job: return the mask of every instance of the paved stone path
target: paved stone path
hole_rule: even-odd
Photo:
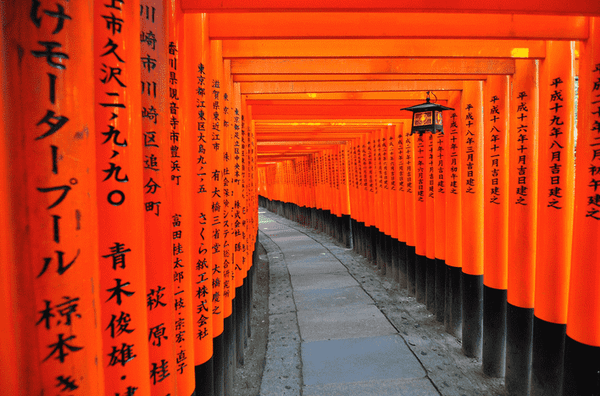
[[[260,208],[259,241],[266,249],[270,266],[269,333],[264,374],[260,396],[303,395],[307,396],[326,395],[330,396],[355,395],[367,396],[416,395],[502,395],[502,380],[485,378],[481,372],[480,363],[461,354],[459,341],[446,333],[429,312],[412,298],[393,290],[395,286],[375,273],[372,265],[359,255],[334,243],[331,238]],[[476,370],[465,376],[464,370]]]

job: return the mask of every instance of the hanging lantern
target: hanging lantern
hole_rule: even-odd
[[[447,110],[454,110],[454,109],[434,103],[430,103],[430,92],[427,91],[426,103],[421,104],[402,109],[401,110],[413,111],[413,118],[412,122],[411,135],[417,132],[421,134],[424,132],[429,131],[433,133],[439,132],[443,134],[443,124],[442,111]]]

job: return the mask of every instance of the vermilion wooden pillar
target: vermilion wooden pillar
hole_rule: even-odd
[[[226,364],[225,389],[226,394],[233,392],[233,378],[235,371],[235,358],[236,353],[235,334],[235,319],[233,306],[235,297],[233,257],[234,248],[232,228],[232,212],[235,189],[232,179],[233,165],[232,153],[233,149],[232,141],[233,137],[234,97],[231,73],[231,61],[226,59],[223,63],[223,81],[222,86],[223,96],[222,117],[223,121],[222,132],[222,149],[223,167],[222,171],[223,191],[223,228],[222,232],[223,242],[223,287],[225,327],[225,360]]]
[[[375,249],[371,236],[373,224],[373,216],[372,214],[373,210],[370,198],[370,183],[369,148],[370,134],[361,138],[361,156],[360,156],[362,172],[362,191],[361,200],[365,206],[364,211],[365,235],[366,257],[369,261],[374,259]]]
[[[462,332],[462,296],[461,287],[462,245],[461,196],[460,191],[462,175],[460,171],[462,153],[460,149],[462,132],[460,93],[456,93],[449,99],[448,106],[455,109],[444,116],[445,128],[447,139],[448,160],[445,165],[445,169],[447,176],[446,217],[446,262],[447,266],[445,327],[446,331],[460,339]]]
[[[366,144],[366,163],[367,178],[366,176],[367,187],[366,202],[369,208],[368,213],[370,232],[371,257],[373,264],[377,265],[378,255],[378,251],[377,246],[378,242],[378,209],[376,206],[376,193],[377,189],[376,178],[377,174],[376,169],[375,152],[376,130],[369,134]]]
[[[403,150],[403,156],[405,205],[404,210],[406,223],[407,265],[408,292],[410,296],[416,294],[416,280],[415,276],[416,260],[416,244],[415,215],[415,197],[417,193],[416,180],[415,174],[416,170],[416,164],[414,144],[416,139],[410,135],[410,128],[403,128],[403,139],[404,143]]]
[[[440,133],[436,134],[433,142],[434,148],[434,209],[435,233],[435,306],[436,319],[442,323],[444,319],[446,299],[446,264],[445,260],[446,256],[446,197],[448,186],[447,175],[445,171],[445,167],[448,160],[446,143],[449,131],[446,131],[444,135]],[[443,117],[449,117],[448,112]]]
[[[195,159],[190,148],[194,147],[196,143],[194,131],[185,121],[184,115],[187,115],[187,106],[192,97],[184,87],[184,67],[185,57],[183,53],[183,15],[176,0],[168,3],[169,29],[168,56],[168,100],[171,108],[169,120],[168,137],[170,175],[167,185],[171,197],[170,228],[172,244],[181,243],[183,250],[181,254],[178,249],[172,252],[171,265],[173,274],[174,296],[178,305],[174,318],[175,363],[173,368],[176,378],[177,394],[192,395],[195,391],[194,323],[193,312],[194,305],[193,296],[193,267],[195,266],[192,241],[193,226],[191,198],[194,186],[192,182],[195,177]]]
[[[207,94],[210,98],[207,109],[207,122],[208,126],[206,135],[208,160],[208,175],[210,182],[209,198],[211,202],[210,221],[212,228],[212,243],[210,251],[212,256],[213,291],[212,295],[213,311],[214,378],[215,396],[224,395],[224,372],[225,368],[224,361],[224,315],[225,299],[223,295],[223,241],[223,229],[224,217],[223,202],[224,198],[223,183],[223,128],[222,109],[224,105],[223,88],[223,75],[222,42],[218,40],[210,40],[210,65],[208,90]]]
[[[427,137],[424,133],[416,133],[410,137],[413,145],[414,159],[414,204],[415,254],[416,252],[415,272],[416,298],[418,302],[426,303],[426,269],[427,265],[426,252],[427,230],[426,208],[427,156],[427,147],[426,143]]]
[[[462,140],[462,177],[461,200],[462,210],[461,214],[462,222],[462,305],[463,315],[462,348],[464,353],[469,357],[481,357],[482,340],[483,298],[483,224],[484,220],[483,211],[483,124],[483,83],[479,81],[464,82],[464,88],[462,98],[463,123]]]
[[[600,202],[598,196],[599,187],[600,151],[597,145],[600,140],[600,112],[598,104],[600,100],[600,18],[590,18],[590,37],[580,48],[580,61],[577,136],[577,149],[574,222],[573,227],[573,239],[565,352],[564,381],[563,385],[564,395],[577,395],[598,393],[600,381],[600,298],[600,247],[598,243],[600,236]]]
[[[167,304],[162,290],[154,289],[154,293],[148,297],[145,283],[146,275],[143,232],[144,226],[144,185],[142,171],[144,165],[141,98],[138,84],[140,80],[140,4],[136,0],[127,4],[95,2],[95,22],[94,40],[95,52],[94,79],[95,83],[97,160],[96,172],[98,183],[97,197],[99,220],[100,292],[102,318],[100,325],[103,332],[103,362],[107,394],[118,394],[135,391],[144,394],[150,394],[147,323],[147,312],[148,298],[155,307]],[[156,18],[152,8],[144,9],[144,18]],[[156,117],[155,111],[148,111],[146,117]],[[119,19],[112,22],[112,15]]]
[[[350,146],[347,142],[339,147],[339,160],[338,165],[339,177],[340,199],[341,231],[342,233],[341,240],[346,248],[352,247],[351,237],[352,233],[351,222],[350,187],[349,174],[349,155]],[[300,171],[299,175],[304,178],[304,173]],[[303,190],[302,186],[300,186],[301,193]]]
[[[146,293],[150,298],[160,296],[161,303],[148,304],[148,343],[150,363],[150,374],[151,394],[156,395],[175,393],[174,324],[174,312],[183,309],[183,299],[174,296],[174,285],[170,278],[174,275],[170,260],[183,254],[187,247],[181,244],[180,240],[172,240],[171,223],[171,199],[170,190],[167,185],[171,178],[171,163],[170,136],[165,133],[169,128],[172,115],[176,116],[177,104],[168,100],[168,63],[167,10],[162,0],[140,0],[140,9],[149,11],[142,13],[140,20],[142,104],[143,162],[143,175],[145,220],[144,226],[146,257]]]
[[[3,54],[0,69],[3,78],[0,150],[2,222],[2,299],[2,323],[7,335],[0,350],[3,369],[2,380],[7,380],[6,394],[49,394],[63,389],[74,395],[104,393],[101,343],[100,316],[97,308],[99,304],[97,210],[95,199],[95,139],[93,77],[93,43],[83,38],[93,35],[93,8],[88,4],[70,4],[64,0],[51,4],[4,2],[0,8],[3,23],[0,46]]]
[[[382,191],[381,195],[383,202],[381,214],[384,235],[383,236],[383,253],[384,257],[383,264],[385,267],[385,275],[393,280],[393,258],[391,240],[391,235],[392,233],[390,221],[391,215],[391,203],[389,187],[389,157],[388,142],[390,125],[386,128],[382,129],[381,136],[381,142],[379,146],[381,161],[381,180],[380,187]]]
[[[372,144],[373,160],[373,200],[375,212],[375,219],[374,219],[376,230],[376,242],[377,250],[376,254],[377,258],[376,262],[379,269],[385,274],[385,227],[385,222],[383,219],[384,196],[383,181],[383,159],[381,147],[381,142],[384,132],[381,128],[374,132]]]
[[[360,209],[357,205],[358,199],[358,181],[357,158],[357,139],[351,139],[348,143],[347,153],[348,167],[348,187],[350,215],[351,238],[353,251],[359,254],[361,253],[360,244]]]
[[[233,133],[232,147],[230,151],[232,164],[230,172],[230,179],[233,186],[234,194],[232,201],[230,216],[232,239],[232,261],[233,287],[235,287],[236,343],[236,360],[237,364],[244,364],[244,343],[246,336],[247,323],[245,321],[245,295],[243,291],[244,278],[245,274],[242,268],[242,263],[241,246],[242,242],[241,231],[241,204],[243,197],[243,193],[241,179],[241,145],[242,123],[242,99],[239,84],[235,83],[233,87],[234,94],[233,119],[232,117]],[[264,168],[259,168],[258,171],[263,171],[264,176]],[[263,191],[262,195],[267,196]]]
[[[406,206],[406,176],[405,165],[406,159],[405,155],[404,124],[399,123],[395,125],[396,159],[397,189],[397,215],[396,220],[398,225],[399,253],[400,260],[399,267],[399,286],[400,290],[406,289],[408,286],[407,266],[408,260],[407,256],[408,246],[407,211],[405,210]]]
[[[426,223],[426,249],[425,253],[426,261],[426,301],[427,309],[432,312],[436,312],[436,276],[435,278],[436,268],[435,260],[436,254],[436,245],[435,234],[436,230],[435,215],[435,180],[434,171],[435,167],[434,144],[434,134],[427,132],[424,136],[426,141],[425,176],[426,213],[425,217]]]
[[[255,138],[255,122],[253,119],[251,106],[247,106],[245,116],[246,127],[245,132],[242,136],[242,172],[244,180],[244,184],[245,200],[246,204],[242,213],[243,219],[242,223],[243,227],[242,235],[243,239],[242,249],[243,257],[243,267],[245,272],[246,292],[248,308],[246,310],[247,336],[251,338],[251,326],[250,299],[252,295],[252,282],[253,246],[249,245],[254,239],[253,235],[252,224],[253,219],[251,217],[254,213],[259,214],[253,210],[256,206],[255,202],[256,196],[253,190],[254,180],[254,176],[251,172],[251,160],[255,159],[255,154],[250,144]]]
[[[398,205],[397,201],[398,197],[397,190],[397,140],[396,125],[389,125],[388,128],[387,145],[388,151],[388,181],[389,199],[390,203],[388,216],[390,221],[391,253],[393,256],[392,262],[393,268],[392,278],[395,282],[399,282],[400,253],[398,229]]]
[[[509,114],[509,76],[488,76],[484,92],[484,145],[485,149],[484,168],[484,295],[482,368],[485,374],[494,377],[503,377],[505,372],[506,328],[506,315],[508,248],[508,177],[509,173],[508,162]]]
[[[17,394],[18,390],[29,391],[40,387],[38,381],[31,381],[27,386],[24,375],[27,371],[28,364],[34,364],[35,358],[30,354],[28,359],[26,350],[21,347],[22,339],[25,333],[24,326],[27,321],[27,316],[18,317],[14,314],[19,303],[17,291],[24,288],[20,287],[18,267],[12,264],[19,253],[14,243],[13,230],[17,225],[16,211],[11,200],[11,190],[14,197],[14,191],[11,187],[10,168],[10,162],[8,154],[10,150],[9,125],[9,114],[14,110],[10,104],[9,90],[5,89],[0,92],[0,171],[5,177],[0,178],[0,204],[5,214],[0,219],[0,250],[5,253],[0,261],[0,277],[5,281],[0,296],[0,317],[4,318],[5,325],[12,330],[5,335],[5,340],[0,346],[0,360],[6,362],[14,358],[14,364],[9,365],[0,375],[0,380],[9,394]],[[0,78],[8,83],[8,55],[0,58]],[[7,29],[1,29],[0,34],[0,51],[4,54],[7,49]],[[0,20],[6,20],[6,3],[0,3]],[[32,314],[35,310],[33,300],[29,310]]]
[[[208,146],[209,142],[207,135],[210,127],[209,110],[211,105],[210,96],[210,79],[208,73],[210,60],[206,14],[185,14],[183,20],[184,37],[182,47],[183,65],[183,77],[182,90],[184,97],[184,131],[188,131],[194,141],[193,145],[187,147],[192,158],[193,167],[191,196],[192,214],[192,233],[191,248],[192,254],[193,320],[190,331],[194,341],[194,358],[196,391],[198,395],[214,395],[213,376],[213,340],[212,267],[212,233]]]
[[[538,215],[535,284],[535,299],[532,368],[532,390],[533,394],[558,393],[562,387],[565,332],[566,328],[573,219],[573,193],[574,182],[575,78],[574,71],[575,43],[566,41],[547,41],[546,58],[541,62],[540,73],[540,115],[538,177]]]
[[[510,108],[509,179],[508,271],[507,314],[506,387],[509,394],[523,394],[529,391],[531,372],[531,354],[533,327],[534,288],[537,218],[538,116],[539,104],[538,100],[539,68],[536,60],[516,60],[516,71],[513,76]]]

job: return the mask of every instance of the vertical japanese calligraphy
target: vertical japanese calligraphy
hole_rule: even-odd
[[[564,382],[563,386],[564,394],[569,396],[594,392],[598,385],[600,334],[600,308],[590,302],[600,301],[600,265],[600,250],[597,242],[600,235],[600,207],[598,190],[600,186],[600,41],[600,19],[595,17],[590,19],[590,38],[580,46],[579,95],[578,102],[576,175],[573,237],[565,352]]]
[[[462,123],[460,94],[456,93],[449,98],[448,106],[455,109],[448,112],[448,117],[444,117],[447,134],[446,143],[448,159],[445,164],[445,171],[448,183],[446,199],[446,256],[447,272],[446,307],[445,320],[446,330],[457,337],[461,337],[462,327],[461,267],[462,263],[462,210],[460,188],[461,184],[461,158],[463,154],[461,148]]]
[[[186,306],[179,290],[174,297],[174,284],[168,280],[172,275],[176,281],[183,281],[183,271],[173,271],[171,262],[184,254],[187,246],[182,245],[178,229],[173,239],[171,212],[171,198],[169,184],[171,180],[170,168],[172,152],[169,142],[175,140],[168,133],[178,110],[177,102],[171,99],[169,93],[169,84],[176,80],[168,66],[169,48],[167,33],[167,9],[163,0],[140,0],[140,19],[142,107],[143,157],[143,168],[146,263],[147,267],[146,287],[148,318],[148,343],[150,363],[149,375],[152,393],[163,395],[175,393],[175,344],[169,340],[174,340],[174,315]]]
[[[539,66],[536,60],[516,60],[516,73],[512,77],[512,88],[510,108],[509,167],[509,208],[508,239],[507,318],[507,361],[512,361],[506,368],[506,386],[508,391],[517,393],[529,391],[531,371],[531,343],[533,328],[533,312],[537,219],[537,192],[538,140]]]
[[[146,300],[146,275],[143,233],[130,232],[144,229],[144,185],[142,177],[143,158],[141,142],[142,138],[141,116],[142,108],[138,85],[140,79],[140,6],[138,1],[117,1],[108,0],[95,2],[95,28],[94,32],[96,105],[97,158],[99,226],[100,293],[102,319],[100,324],[103,334],[103,365],[105,372],[106,394],[115,395],[150,394]]]
[[[197,41],[183,40],[183,48],[178,48],[184,67],[182,90],[184,101],[184,111],[182,121],[184,125],[184,133],[189,133],[194,143],[188,147],[192,158],[192,172],[191,191],[192,209],[191,213],[192,287],[193,320],[188,328],[189,334],[194,339],[194,362],[196,377],[196,389],[197,393],[212,392],[212,359],[213,354],[212,329],[212,257],[211,250],[212,240],[209,191],[210,187],[207,150],[208,150],[207,126],[209,121],[209,98],[208,83],[209,47],[206,14],[184,14],[183,21],[184,37],[197,37]]]
[[[430,132],[416,133],[410,137],[414,145],[414,174],[413,178],[415,186],[414,203],[414,221],[413,225],[415,236],[415,251],[416,255],[415,270],[415,275],[416,293],[417,301],[424,303],[426,302],[426,253],[427,233],[426,210],[426,186],[427,180],[426,176],[427,168],[427,151],[425,134]]]
[[[213,321],[213,339],[221,335],[223,331],[224,319],[223,274],[223,234],[224,215],[223,204],[224,199],[223,176],[223,162],[222,131],[223,126],[222,115],[222,108],[224,104],[221,84],[223,76],[223,63],[221,54],[222,42],[213,40],[210,42],[211,72],[208,88],[212,106],[209,110],[210,130],[207,134],[207,150],[210,160],[208,164],[208,177],[210,181],[210,188],[208,196],[211,202],[210,215],[212,242],[210,249],[212,256],[211,270],[213,291],[211,296]]]
[[[461,214],[462,222],[462,248],[463,296],[462,300],[463,318],[462,348],[464,353],[470,357],[480,357],[482,344],[483,278],[483,226],[484,221],[483,206],[484,202],[483,185],[483,146],[484,140],[483,133],[483,81],[465,81],[463,85],[462,107],[464,111],[462,163],[463,185],[461,189],[461,204],[464,209]]]
[[[562,388],[562,375],[556,375],[562,368],[567,315],[568,291],[571,251],[573,216],[573,194],[565,191],[573,191],[574,185],[575,76],[574,68],[575,54],[575,43],[548,41],[546,45],[546,57],[540,64],[540,113],[538,177],[537,228],[535,282],[534,334],[532,364],[532,389],[540,393]]]
[[[47,393],[79,395],[103,392],[102,369],[95,364],[101,357],[101,333],[93,324],[100,319],[94,308],[98,303],[98,272],[97,209],[95,201],[95,181],[90,172],[95,166],[94,145],[94,122],[93,99],[87,90],[94,81],[88,70],[93,69],[93,45],[80,37],[81,33],[92,35],[93,13],[89,6],[56,0],[51,2],[27,1],[2,3],[1,14],[5,21],[1,38],[3,57],[0,67],[3,79],[2,112],[2,177],[3,226],[10,226],[1,233],[11,233],[2,244],[6,251],[1,263],[3,276],[2,308],[9,310],[10,319],[3,316],[3,325],[10,334],[1,350],[3,363],[15,367],[6,367],[6,375],[16,375],[7,385],[6,393],[41,394]],[[16,371],[26,369],[25,375]],[[79,279],[88,279],[84,285]]]
[[[182,43],[183,39],[183,15],[177,2],[169,2],[168,7],[169,22],[168,57],[168,96],[169,108],[173,110],[169,115],[170,133],[166,141],[170,151],[170,180],[167,184],[171,197],[170,226],[172,244],[179,243],[184,247],[183,253],[171,250],[171,266],[173,278],[173,293],[177,306],[173,320],[174,332],[172,340],[175,344],[175,360],[172,370],[175,374],[177,390],[177,394],[192,395],[195,390],[194,350],[193,287],[192,257],[194,257],[192,245],[193,219],[191,200],[193,193],[192,181],[195,176],[192,153],[196,142],[193,130],[186,126],[182,119],[187,110],[186,105],[192,97],[183,87]]]
[[[509,113],[509,76],[489,76],[485,86],[484,97],[484,244],[484,298],[482,367],[487,376],[502,377],[505,372],[506,319],[506,306],[508,250],[508,159]]]

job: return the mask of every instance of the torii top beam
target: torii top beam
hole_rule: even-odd
[[[229,12],[247,13],[252,12],[422,12],[471,13],[500,14],[572,15],[600,16],[600,1],[580,0],[564,1],[558,0],[491,0],[487,1],[475,0],[463,0],[459,2],[452,2],[445,0],[407,0],[403,1],[393,0],[374,0],[370,1],[358,0],[256,0],[252,1],[244,0],[181,0],[181,7],[184,12],[220,13]]]

